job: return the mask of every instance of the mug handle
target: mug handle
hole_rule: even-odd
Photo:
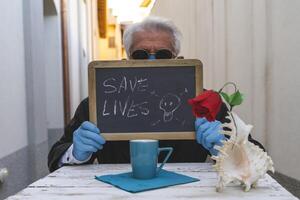
[[[173,148],[171,147],[166,147],[162,148],[158,148],[158,154],[159,156],[160,152],[164,151],[168,151],[168,153],[164,160],[161,164],[157,169],[156,174],[160,174],[159,173],[164,165],[166,163],[170,156],[173,151]]]

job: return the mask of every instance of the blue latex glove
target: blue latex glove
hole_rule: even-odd
[[[210,122],[208,121],[204,118],[197,118],[195,122],[196,138],[197,142],[200,144],[210,152],[211,154],[216,156],[218,153],[218,149],[217,151],[214,147],[214,145],[222,146],[223,145],[221,141],[221,140],[225,140],[227,138],[224,135],[219,132],[221,128],[221,122],[217,121]]]
[[[86,121],[81,124],[81,125],[75,132],[74,130],[73,139],[73,155],[77,160],[82,161],[83,161],[89,158],[93,152],[97,152],[97,151],[102,149],[106,141],[105,140],[100,134],[100,132],[98,128],[93,124],[90,122]]]

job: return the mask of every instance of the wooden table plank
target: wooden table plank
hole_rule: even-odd
[[[30,185],[25,189],[15,195],[8,198],[9,200],[38,199],[92,199],[141,199],[145,200],[150,199],[220,199],[256,199],[254,200],[263,199],[297,199],[273,179],[268,175],[259,181],[257,188],[252,189],[248,192],[244,192],[240,186],[232,184],[226,187],[223,193],[217,193],[215,189],[217,182],[217,175],[209,163],[169,163],[165,165],[165,169],[190,176],[201,179],[200,181],[192,183],[138,193],[134,194],[121,190],[110,185],[93,179],[95,175],[116,174],[130,171],[130,165],[126,164],[108,164],[94,165],[72,166],[63,167],[60,169],[37,181]]]

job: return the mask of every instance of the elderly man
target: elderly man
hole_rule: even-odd
[[[86,98],[79,105],[73,118],[65,129],[65,133],[59,141],[53,145],[48,157],[48,165],[51,172],[63,165],[70,164],[79,164],[92,163],[97,159],[99,163],[129,163],[130,161],[128,141],[106,141],[101,135],[101,126],[100,130],[93,124],[89,121],[88,98]],[[132,25],[125,31],[123,39],[127,55],[129,59],[172,59],[178,56],[180,49],[180,42],[181,34],[174,24],[168,20],[155,17],[149,17],[143,21]],[[219,134],[220,124],[225,121],[226,107],[223,106],[217,117],[217,121],[209,122],[204,119],[197,119],[195,124],[197,140],[164,141],[160,141],[160,146],[172,146],[174,150],[169,162],[205,162],[207,155],[212,154],[216,155],[217,151],[213,148],[215,144],[220,144],[220,140],[224,139],[223,135]],[[260,145],[250,137],[249,140]]]

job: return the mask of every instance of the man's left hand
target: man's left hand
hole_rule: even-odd
[[[218,154],[218,150],[217,150],[213,147],[216,145],[221,146],[223,145],[221,141],[227,139],[224,135],[220,133],[221,127],[221,122],[217,121],[210,122],[208,121],[204,118],[197,118],[195,122],[196,138],[197,142],[207,149],[211,154],[216,156]]]

